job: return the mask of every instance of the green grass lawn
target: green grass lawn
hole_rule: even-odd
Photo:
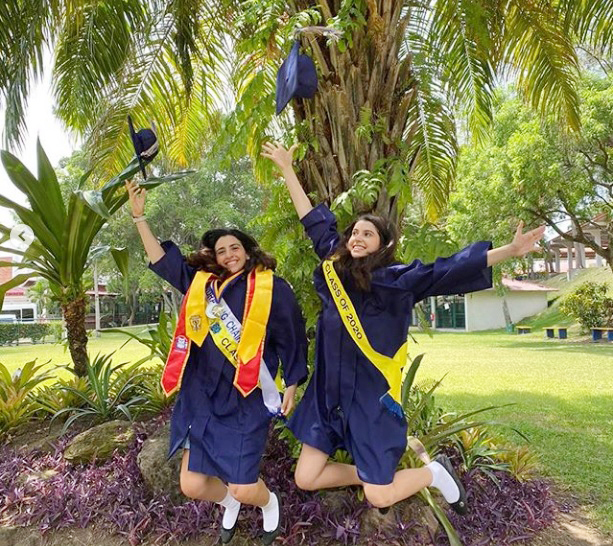
[[[0,360],[11,372],[21,367],[27,362],[37,358],[39,363],[51,361],[49,366],[67,364],[71,364],[70,353],[63,345],[51,343],[39,344],[28,344],[6,347],[0,347]],[[90,337],[88,343],[88,353],[94,356],[100,353],[108,353],[116,351],[113,361],[116,365],[122,362],[134,362],[149,354],[149,350],[143,345],[135,341],[131,341],[122,348],[128,337],[117,333],[102,332],[100,338]],[[133,332],[138,333],[145,330],[145,326],[138,326],[128,329]]]
[[[543,472],[571,493],[580,497],[599,528],[608,533],[613,533],[613,345],[548,341],[543,340],[542,333],[518,336],[517,334],[489,333],[435,333],[433,340],[423,334],[415,335],[419,344],[410,346],[411,354],[426,353],[416,381],[438,379],[448,374],[438,391],[437,402],[447,409],[463,411],[492,405],[515,404],[489,413],[492,419],[516,428],[529,437],[532,448],[539,456]],[[502,427],[500,432],[516,444],[525,442],[509,428]]]

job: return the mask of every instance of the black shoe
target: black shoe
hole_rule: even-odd
[[[450,475],[458,487],[460,493],[460,497],[458,501],[449,504],[454,511],[460,515],[464,515],[468,512],[466,493],[464,488],[460,480],[452,466],[448,458],[444,455],[440,455],[435,458],[435,462],[441,464]]]
[[[266,546],[270,546],[281,532],[282,519],[281,516],[282,513],[281,500],[279,495],[275,493],[278,501],[279,517],[278,526],[272,531],[263,531],[262,538],[262,543]]]
[[[232,539],[235,533],[236,527],[236,521],[234,525],[232,528],[228,529],[224,528],[222,524],[220,532],[220,538],[221,544],[225,544],[229,543]],[[238,522],[238,517],[237,520]]]

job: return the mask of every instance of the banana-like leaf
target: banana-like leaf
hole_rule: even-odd
[[[91,190],[77,190],[73,193],[86,204],[90,208],[95,212],[107,220],[111,220],[111,215],[104,201],[103,196],[101,191]]]
[[[418,369],[424,356],[424,353],[421,353],[414,358],[411,363],[410,367],[408,367],[406,372],[405,372],[402,384],[402,394],[401,399],[403,408],[407,408],[408,399],[413,382]]]
[[[116,264],[125,280],[127,280],[129,271],[129,253],[126,247],[121,248],[111,248],[110,251],[114,259]]]
[[[114,189],[122,185],[127,180],[132,178],[139,172],[140,168],[139,162],[137,157],[135,156],[119,175],[115,176],[100,189],[104,192],[109,190]],[[145,165],[149,163],[149,161],[145,161]]]
[[[66,210],[60,187],[55,171],[44,150],[39,139],[37,141],[38,184],[42,189],[45,206],[54,226],[54,231],[57,229],[61,230],[65,224],[66,218]]]
[[[5,295],[7,291],[15,287],[20,285],[27,280],[35,276],[35,273],[26,273],[17,275],[10,280],[0,286],[0,308],[2,307]]]
[[[123,185],[123,183],[131,177],[120,175],[105,185],[100,191],[76,191],[75,194],[86,203],[88,207],[107,220],[111,218],[112,214],[127,201],[127,194],[123,194],[115,196],[115,191]],[[178,180],[196,172],[193,170],[186,170],[159,177],[150,177],[146,180],[139,182],[139,185],[147,189],[152,189],[164,183]],[[125,173],[131,173],[131,170],[124,170]]]
[[[3,197],[3,205],[13,209],[24,223],[30,226],[38,238],[45,237],[51,237],[59,243],[59,234],[63,226],[63,209],[56,209],[46,193],[53,194],[55,190],[59,191],[58,181],[54,177],[46,180],[38,181],[21,161],[7,151],[1,151],[2,162],[9,177],[14,185],[27,196],[30,205],[31,211]]]
[[[0,196],[0,206],[12,209],[15,212],[22,222],[31,228],[36,238],[53,253],[59,255],[61,251],[58,234],[52,232],[45,223],[40,215],[20,205],[1,195]]]

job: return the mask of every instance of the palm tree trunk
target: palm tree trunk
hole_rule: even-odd
[[[316,140],[320,146],[318,152],[309,151],[301,165],[300,176],[309,192],[316,192],[319,199],[328,203],[354,184],[353,175],[360,170],[374,171],[383,167],[381,162],[397,159],[410,166],[412,162],[408,156],[406,142],[410,137],[406,130],[410,107],[415,99],[416,82],[413,76],[410,55],[399,60],[399,51],[409,15],[402,13],[403,2],[396,1],[368,0],[366,24],[351,35],[353,44],[346,54],[338,54],[335,48],[319,47],[324,42],[311,36],[302,42],[311,46],[313,55],[321,70],[318,93],[310,101],[293,101],[297,124],[309,133],[304,140]],[[368,208],[395,221],[398,216],[397,201],[383,189],[375,203]],[[327,2],[319,2],[323,12],[336,9]]]
[[[88,360],[87,353],[87,336],[85,326],[86,297],[82,296],[78,298],[62,304],[62,309],[67,331],[68,344],[74,366],[75,373],[80,377],[86,376],[87,370],[87,364]]]

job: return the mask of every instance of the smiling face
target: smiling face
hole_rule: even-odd
[[[350,237],[347,243],[347,247],[350,253],[353,258],[359,258],[367,256],[377,251],[380,246],[381,240],[377,229],[373,223],[367,220],[358,220],[354,226]]]
[[[219,238],[215,244],[215,257],[218,264],[226,269],[232,274],[237,272],[244,268],[248,257],[244,247],[240,240],[230,234]]]

